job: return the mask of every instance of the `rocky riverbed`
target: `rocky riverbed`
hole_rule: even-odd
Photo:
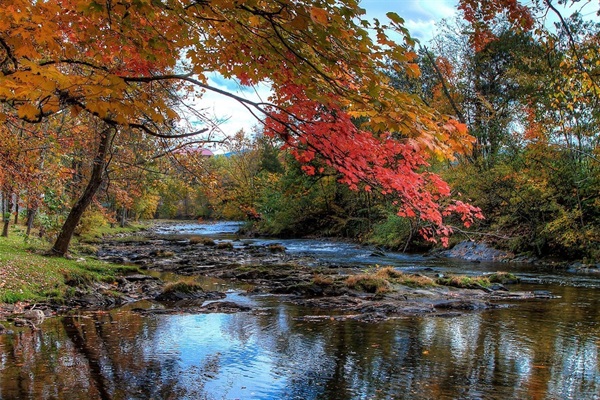
[[[222,280],[247,296],[262,294],[277,295],[284,301],[321,310],[314,318],[355,319],[365,321],[376,321],[412,315],[451,316],[467,312],[507,306],[514,301],[538,298],[552,298],[549,292],[517,292],[508,290],[510,281],[483,286],[477,283],[458,288],[440,280],[441,274],[433,268],[426,267],[401,276],[391,271],[392,276],[377,274],[377,267],[365,274],[364,268],[324,262],[312,257],[288,254],[283,246],[276,244],[258,245],[248,240],[216,241],[207,237],[175,235],[160,235],[148,230],[143,236],[129,236],[115,237],[105,241],[99,247],[95,257],[109,262],[136,265],[141,272],[120,277],[112,282],[96,282],[83,287],[75,286],[72,295],[65,304],[40,304],[20,310],[13,306],[3,310],[4,318],[22,320],[34,326],[38,321],[33,321],[24,314],[33,308],[46,317],[56,313],[64,313],[74,308],[95,309],[108,308],[149,299],[152,306],[135,310],[142,313],[199,313],[252,311],[246,306],[227,299],[227,290],[208,290],[197,284],[191,283],[195,277],[210,277]],[[367,281],[351,285],[348,279],[352,276],[360,276]],[[165,280],[157,277],[165,273],[184,278]]]
[[[150,234],[143,238],[121,238],[104,244],[98,254],[100,258],[108,261],[134,264],[149,272],[169,272],[182,276],[199,276],[219,278],[231,283],[243,285],[246,295],[267,294],[280,295],[282,300],[339,313],[335,318],[351,318],[367,320],[377,320],[417,314],[446,316],[467,311],[501,307],[516,300],[553,297],[549,292],[512,292],[507,290],[507,285],[497,284],[484,287],[474,284],[472,288],[460,288],[436,284],[412,284],[406,285],[391,280],[385,291],[368,287],[352,287],[347,284],[348,277],[365,273],[363,268],[323,262],[311,257],[288,254],[283,246],[275,244],[258,245],[242,240],[216,242],[206,237],[166,236]],[[199,288],[165,296],[165,285],[156,278],[132,282],[132,277],[123,277],[124,288],[138,288],[142,290],[124,290],[125,296],[134,299],[142,297],[166,301],[165,308],[175,311],[208,312],[205,303],[226,297],[224,293],[205,291]],[[440,274],[433,268],[425,267],[420,271],[415,271],[407,277],[427,278],[434,282]],[[236,310],[230,303],[227,310]]]

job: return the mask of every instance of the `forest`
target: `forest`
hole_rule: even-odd
[[[7,0],[0,11],[0,179],[4,237],[18,221],[47,241],[55,255],[67,255],[72,238],[99,226],[124,225],[143,218],[182,218],[248,221],[248,232],[280,237],[317,236],[342,237],[404,251],[422,251],[467,239],[484,242],[517,254],[594,262],[600,259],[599,39],[597,16],[575,12],[579,1],[568,2],[573,8],[559,9],[549,0],[523,5],[513,0],[486,2],[461,0],[457,17],[440,23],[438,35],[428,44],[413,40],[400,15],[388,13],[389,22],[367,21],[356,1],[323,2],[201,1]],[[258,117],[253,132],[220,132],[219,121],[199,105],[203,92],[216,92],[243,104]],[[215,72],[248,88],[267,81],[273,94],[266,102],[254,102],[211,85],[207,74]],[[201,155],[204,148],[222,150],[212,157]]]

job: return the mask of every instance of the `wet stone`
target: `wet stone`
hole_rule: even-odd
[[[131,282],[147,281],[158,280],[158,279],[148,275],[139,274],[136,274],[132,275],[128,275],[123,277],[124,280]]]
[[[233,313],[249,311],[252,309],[247,306],[238,304],[234,302],[228,301],[224,301],[222,302],[212,302],[202,307],[201,311],[205,312],[228,313]]]

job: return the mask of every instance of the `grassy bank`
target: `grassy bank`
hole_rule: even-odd
[[[28,238],[24,236],[22,227],[12,227],[8,238],[0,237],[0,303],[14,303],[18,301],[38,301],[52,299],[60,301],[73,293],[78,286],[84,286],[94,281],[112,281],[117,276],[128,270],[138,270],[133,267],[112,264],[77,255],[77,243],[74,247],[76,256],[72,259],[45,256],[50,247],[49,243],[32,236]],[[102,233],[106,234],[115,232],[103,231],[105,232],[94,232],[94,237],[98,238]]]

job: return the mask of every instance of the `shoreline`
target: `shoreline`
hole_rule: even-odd
[[[0,309],[0,320],[20,319],[23,312],[39,309],[47,317],[67,313],[73,310],[88,310],[109,309],[145,299],[157,304],[154,310],[136,310],[143,313],[191,312],[195,313],[248,311],[246,307],[229,301],[225,292],[207,290],[191,282],[198,277],[208,277],[222,280],[233,286],[246,286],[244,295],[267,294],[281,296],[281,301],[341,313],[335,318],[350,318],[370,322],[413,315],[452,316],[468,312],[502,307],[515,301],[552,298],[551,294],[544,292],[510,292],[504,284],[510,285],[511,281],[489,284],[471,283],[461,289],[434,279],[435,271],[421,271],[411,274],[380,273],[376,268],[369,277],[361,268],[343,267],[316,262],[308,257],[286,254],[285,248],[266,246],[235,247],[228,242],[218,243],[208,238],[157,235],[154,231],[160,222],[148,230],[106,239],[99,246],[96,258],[101,261],[125,265],[141,272],[122,274],[110,282],[92,282],[82,287],[75,286],[70,296],[63,302],[44,301],[34,304],[3,305]],[[156,276],[164,273],[172,273],[181,277],[178,282],[163,281]],[[363,274],[365,281],[349,286],[349,277]],[[173,290],[173,284],[181,283],[181,288]],[[417,283],[418,279],[429,280],[427,284]]]

